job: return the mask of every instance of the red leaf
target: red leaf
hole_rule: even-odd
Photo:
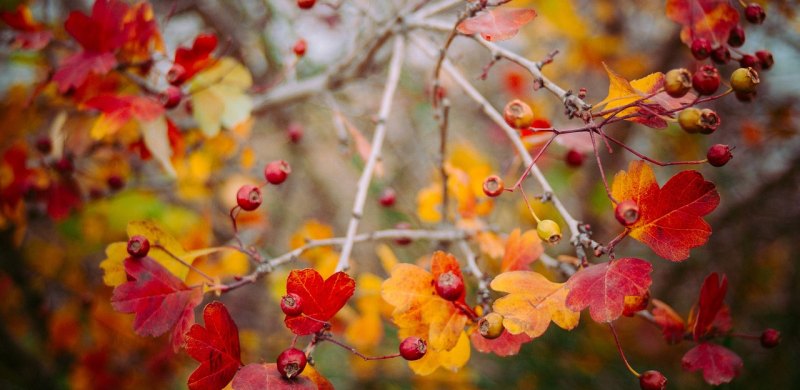
[[[461,279],[463,281],[464,279],[457,259],[452,254],[441,251],[436,251],[433,255],[431,261],[431,271],[434,281],[437,281],[442,274],[449,272]],[[454,302],[459,302],[465,305],[466,287],[461,295]]]
[[[721,346],[711,343],[702,343],[687,352],[682,359],[682,367],[686,370],[691,372],[699,370],[702,370],[704,380],[711,385],[717,385],[730,382],[733,378],[737,376],[743,367],[743,363],[740,357],[732,351]]]
[[[346,303],[353,294],[355,289],[355,281],[344,272],[338,272],[332,275],[326,280],[314,269],[292,270],[287,280],[287,293],[294,293],[301,297],[303,310],[300,316],[286,316],[284,321],[286,326],[294,333],[298,335],[305,335],[315,333],[323,328],[324,322],[332,318]]]
[[[124,261],[125,271],[131,280],[116,287],[113,292],[111,303],[115,310],[125,313],[135,313],[134,330],[137,334],[144,336],[158,336],[165,333],[171,329],[176,328],[173,332],[173,347],[182,343],[182,336],[176,340],[176,336],[181,336],[179,329],[184,329],[193,322],[193,310],[202,299],[202,291],[198,288],[189,288],[179,279],[168,271],[161,265],[148,257],[140,259],[129,258]]]
[[[238,329],[224,305],[220,302],[216,301],[206,305],[203,314],[205,327],[194,324],[186,335],[186,348],[189,355],[201,364],[190,376],[188,382],[189,389],[204,389],[215,390],[224,388],[234,377],[241,366],[240,349]]]
[[[721,324],[723,328],[728,327],[728,329],[719,329],[724,331],[729,329],[730,319],[730,315],[728,311],[723,309],[725,306],[723,302],[727,292],[727,278],[723,274],[721,281],[717,273],[712,273],[706,277],[702,286],[698,303],[690,316],[690,324],[695,342],[711,332],[715,329],[715,322],[719,314],[728,319],[720,318]]]
[[[626,296],[644,296],[652,282],[650,275],[652,268],[651,264],[641,259],[633,258],[623,258],[604,263],[596,264],[575,273],[567,282],[567,288],[569,292],[566,299],[566,306],[570,309],[577,312],[589,307],[591,317],[598,322],[610,322],[621,316],[624,309],[624,301]]]
[[[200,71],[208,67],[214,63],[213,59],[211,56],[217,45],[217,40],[216,36],[207,34],[201,34],[196,37],[191,48],[180,47],[176,50],[174,63],[183,67],[185,73],[180,77],[186,81]]]
[[[264,389],[277,390],[315,390],[318,388],[316,384],[306,376],[301,375],[290,380],[285,379],[279,372],[275,363],[270,364],[249,364],[240,369],[234,378],[232,384],[233,390],[260,390]]]
[[[127,25],[124,20],[129,10],[128,4],[117,0],[97,0],[93,5],[91,17],[79,11],[72,11],[65,22],[65,30],[82,46],[85,51],[92,53],[105,53],[114,51],[122,45],[127,37]]]
[[[522,26],[533,20],[536,16],[536,12],[532,9],[504,9],[500,8],[481,12],[476,15],[461,22],[457,27],[458,32],[467,35],[479,33],[482,37],[488,41],[495,41],[506,40],[514,37]]]
[[[663,335],[667,342],[671,344],[676,344],[683,340],[683,338],[686,328],[683,319],[667,304],[657,299],[653,299],[652,302],[654,306],[653,313],[655,323],[661,327]]]
[[[63,178],[53,182],[47,192],[47,213],[54,220],[59,221],[64,219],[69,216],[71,211],[81,206],[82,200],[79,187],[73,178]]]
[[[53,80],[58,86],[59,92],[63,94],[71,88],[76,88],[82,85],[91,73],[103,75],[107,73],[116,66],[117,62],[113,53],[106,52],[104,53],[81,51],[65,59],[53,76]]]
[[[513,335],[504,329],[502,335],[495,339],[488,339],[482,336],[477,331],[472,333],[470,337],[473,347],[478,351],[484,353],[493,353],[499,356],[503,357],[516,355],[519,351],[522,345],[533,340],[533,339],[524,332],[517,335]]]
[[[731,6],[730,1],[726,0],[668,0],[666,6],[666,13],[667,17],[682,25],[681,40],[690,47],[693,39],[700,38],[707,39],[714,47],[726,44],[729,32],[739,21],[739,14],[735,8]]]

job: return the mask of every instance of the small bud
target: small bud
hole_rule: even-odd
[[[303,57],[306,52],[307,48],[307,44],[305,40],[301,38],[299,38],[294,44],[292,49],[294,53],[297,57]]]

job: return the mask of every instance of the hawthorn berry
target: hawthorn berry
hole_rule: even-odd
[[[199,52],[206,53],[210,53],[217,47],[218,39],[215,34],[203,33],[197,36],[194,41],[193,46],[193,50]]]
[[[45,136],[38,138],[35,142],[35,146],[38,151],[43,154],[50,154],[52,150],[52,142],[50,138],[46,136]]]
[[[173,85],[171,85],[163,91],[158,94],[158,100],[165,109],[171,109],[178,106],[182,99],[182,94],[181,89]]]
[[[302,301],[301,297],[294,293],[288,293],[281,298],[280,307],[284,314],[291,316],[296,316],[302,314]]]
[[[278,185],[284,182],[288,176],[291,172],[291,168],[288,162],[281,160],[277,160],[269,163],[265,166],[264,173],[265,179],[270,183],[274,185]]]
[[[117,175],[110,175],[106,180],[108,186],[110,190],[114,191],[118,191],[122,189],[125,185],[125,181],[121,176]]]
[[[649,370],[641,374],[639,377],[640,388],[643,390],[665,390],[667,381],[666,377],[658,371],[653,370]]]
[[[715,144],[710,147],[707,153],[707,157],[708,161],[712,166],[719,167],[724,166],[727,162],[731,160],[733,156],[731,152],[731,148],[727,145],[721,144]]]
[[[766,13],[760,4],[756,3],[749,3],[745,8],[744,12],[746,20],[751,23],[755,24],[759,24],[763,23],[766,17]]]
[[[127,251],[129,255],[135,258],[141,258],[146,257],[149,251],[150,247],[149,240],[145,237],[140,235],[134,235],[128,240],[127,247]]]
[[[251,185],[244,185],[237,191],[237,203],[242,209],[246,211],[250,211],[254,210],[258,208],[262,202],[262,198],[261,191],[257,186]]]
[[[308,9],[312,8],[315,4],[317,0],[297,0],[297,4],[299,8],[304,9]]]
[[[697,38],[692,41],[691,46],[691,51],[693,56],[699,61],[704,60],[710,56],[712,50],[710,42],[706,39],[702,38]]]
[[[780,331],[770,328],[768,328],[762,332],[760,339],[761,345],[765,348],[769,348],[767,349],[773,348],[780,344],[781,336]]]
[[[413,240],[409,237],[403,237],[395,239],[395,243],[398,245],[404,246],[410,244]],[[410,224],[406,222],[400,222],[395,225],[395,229],[402,230],[407,230],[411,228]]]
[[[298,123],[290,123],[287,128],[287,134],[290,142],[294,144],[298,143],[302,140],[304,133],[303,126]]]
[[[534,119],[534,115],[530,106],[526,103],[518,99],[515,99],[506,104],[503,112],[503,116],[506,123],[513,128],[518,129],[526,129],[530,127]]]
[[[174,64],[167,72],[166,79],[168,83],[174,86],[179,86],[185,82],[187,78],[187,74],[186,70],[182,65],[178,64]]]
[[[303,38],[299,38],[294,44],[292,49],[294,53],[297,57],[302,57],[306,53],[307,47],[307,43]]]
[[[640,216],[640,210],[638,205],[635,201],[631,200],[625,200],[617,204],[615,208],[615,217],[619,223],[626,227],[630,226],[634,224],[639,220]]]
[[[694,107],[690,107],[681,111],[678,115],[678,122],[682,129],[688,133],[692,134],[700,132],[699,123],[701,115],[700,109]]]
[[[701,109],[700,112],[699,128],[699,132],[703,134],[711,134],[717,129],[721,122],[720,118],[716,112],[710,109]]]
[[[491,197],[496,197],[502,194],[504,190],[504,183],[501,177],[495,175],[491,175],[484,180],[483,185],[483,191],[486,196]]]
[[[479,332],[484,338],[489,339],[495,339],[501,336],[504,330],[503,317],[500,313],[492,312],[487,314],[479,320],[478,324],[478,328]]]
[[[406,338],[400,343],[399,348],[399,352],[402,358],[408,361],[413,361],[421,359],[425,355],[427,351],[427,347],[426,342],[418,337],[411,336]]]
[[[540,238],[544,241],[553,244],[557,243],[562,238],[560,227],[556,222],[552,220],[546,219],[538,222],[537,227],[537,233]]]
[[[394,205],[396,201],[396,191],[390,187],[386,187],[381,193],[379,198],[379,202],[381,206],[386,207],[390,207]]]
[[[746,37],[743,27],[741,25],[737,25],[730,30],[727,42],[732,47],[740,47],[744,44]]]
[[[565,156],[565,161],[568,166],[576,168],[582,166],[584,159],[584,154],[574,149],[570,149]]]
[[[740,67],[745,68],[750,68],[759,69],[761,66],[759,59],[755,55],[744,54],[739,60]]]
[[[687,69],[683,68],[673,69],[667,72],[665,76],[664,86],[666,93],[675,98],[679,98],[686,95],[692,87],[692,75]]]
[[[458,299],[463,295],[465,288],[463,278],[450,271],[448,271],[441,274],[437,279],[435,283],[435,289],[438,295],[444,299],[450,301],[454,301]]]
[[[66,175],[72,173],[74,169],[74,165],[72,159],[68,156],[65,155],[53,163],[53,166],[58,172]]]
[[[295,348],[290,348],[283,351],[277,358],[277,368],[281,375],[287,379],[290,379],[302,373],[307,363],[307,358],[304,352]]]
[[[725,46],[720,46],[711,51],[711,58],[714,63],[718,64],[723,65],[729,62],[731,58],[730,50]]]
[[[755,52],[755,54],[758,59],[762,69],[767,70],[771,68],[774,64],[774,60],[771,52],[767,50],[760,50]]]
[[[713,65],[704,65],[696,72],[694,74],[692,78],[692,86],[700,95],[712,95],[717,91],[720,85],[720,78],[718,70]]]
[[[756,70],[751,67],[746,68],[738,68],[731,74],[730,81],[731,87],[735,92],[748,93],[755,92],[758,85],[760,83],[759,76]]]

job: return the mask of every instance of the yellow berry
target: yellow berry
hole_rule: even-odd
[[[543,241],[548,242],[554,244],[558,242],[561,238],[561,231],[559,225],[555,221],[551,220],[541,220],[537,226],[537,234]]]
[[[478,321],[478,326],[480,334],[485,338],[490,339],[495,339],[501,336],[504,329],[503,322],[503,316],[495,312],[492,312],[487,314],[482,318]]]
[[[749,67],[747,68],[738,68],[731,74],[730,81],[732,89],[738,93],[754,93],[760,81],[757,71]]]
[[[533,112],[530,106],[524,102],[518,99],[514,99],[505,106],[503,113],[504,119],[508,125],[516,129],[526,129],[530,127],[533,122],[534,116]]]

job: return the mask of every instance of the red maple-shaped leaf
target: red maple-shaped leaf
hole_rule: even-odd
[[[222,389],[230,383],[241,366],[240,349],[238,328],[232,319],[225,306],[221,302],[215,301],[206,305],[203,314],[205,328],[195,323],[186,334],[186,349],[189,355],[201,364],[190,376],[187,382],[189,389],[217,390]]]
[[[666,16],[683,26],[680,36],[682,41],[690,46],[693,40],[698,38],[707,39],[715,47],[726,43],[730,30],[739,23],[739,14],[729,0],[668,0],[666,6]]]
[[[17,32],[11,45],[12,48],[19,48],[27,50],[39,50],[45,47],[49,42],[52,37],[52,33],[46,29],[45,25],[36,21],[27,5],[23,4],[18,4],[15,10],[9,11],[0,11],[0,19]]]
[[[737,376],[743,367],[743,363],[741,359],[737,354],[730,350],[721,346],[708,342],[698,345],[687,352],[682,359],[682,367],[686,370],[692,372],[702,369],[704,381],[712,385],[717,385],[730,382],[733,378]]]
[[[302,304],[302,314],[295,316],[286,316],[284,321],[286,326],[294,333],[298,335],[305,335],[315,333],[322,329],[325,322],[332,318],[346,303],[353,294],[355,289],[355,281],[343,271],[335,273],[325,280],[316,270],[310,269],[295,270],[291,271],[287,280],[287,293],[294,293],[300,297]]]
[[[114,289],[111,302],[115,310],[125,313],[135,313],[134,330],[137,334],[144,336],[159,336],[174,328],[172,338],[173,348],[177,349],[183,342],[183,336],[185,332],[194,321],[193,309],[202,301],[202,291],[198,288],[190,288],[160,264],[148,257],[138,259],[129,258],[124,261],[125,271],[130,280],[118,286]]]
[[[484,337],[478,332],[474,332],[470,335],[470,339],[474,348],[478,351],[484,353],[494,353],[495,355],[503,357],[516,355],[519,351],[522,345],[533,340],[533,339],[524,332],[516,335],[513,335],[504,329],[503,332],[497,339],[488,339]]]
[[[627,172],[621,171],[615,176],[612,187],[612,194],[617,201],[634,200],[640,209],[640,219],[629,227],[631,237],[646,244],[661,257],[673,261],[680,261],[689,257],[689,249],[705,244],[711,233],[711,227],[701,218],[717,208],[720,199],[713,183],[706,181],[700,173],[692,170],[680,172],[671,178],[663,187],[659,188],[652,168],[643,161],[632,161]]]
[[[103,93],[88,100],[85,104],[88,107],[99,110],[103,113],[94,124],[90,132],[93,138],[99,139],[109,134],[113,134],[133,118],[142,122],[148,122],[153,121],[163,115],[165,111],[164,107],[155,100],[148,97],[133,95],[116,95],[107,93]]]
[[[474,16],[463,21],[457,27],[458,32],[467,35],[479,33],[482,37],[488,41],[495,41],[506,40],[514,37],[522,26],[533,20],[537,14],[533,9],[508,9],[500,8],[487,11],[483,11]]]
[[[723,301],[727,292],[727,279],[725,275],[720,278],[717,273],[712,273],[706,277],[701,288],[699,300],[693,309],[689,317],[689,322],[693,336],[696,341],[711,333],[718,332],[727,332],[731,327],[730,313]]]
[[[651,264],[644,260],[636,258],[623,258],[604,263],[592,265],[574,274],[567,282],[566,286],[569,291],[566,300],[566,305],[569,309],[577,312],[589,307],[591,317],[597,322],[610,322],[623,315],[625,296],[632,296],[637,297],[644,296],[652,282],[650,274],[652,270]]]
[[[210,34],[200,34],[195,39],[192,46],[187,48],[182,46],[177,49],[175,53],[175,59],[174,63],[183,67],[184,73],[180,76],[184,80],[188,80],[197,73],[213,64],[215,60],[210,56],[216,48],[218,41],[217,36]]]
[[[275,363],[270,364],[249,364],[241,368],[236,374],[231,384],[234,390],[260,390],[264,389],[285,390],[317,390],[318,386],[313,381],[303,374],[291,379],[285,379],[279,372]]]
[[[684,321],[669,305],[657,299],[653,299],[652,302],[654,306],[652,311],[655,323],[661,327],[663,336],[668,343],[672,344],[676,344],[683,340],[686,328]]]

